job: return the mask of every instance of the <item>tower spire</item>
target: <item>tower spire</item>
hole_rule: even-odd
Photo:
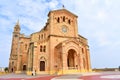
[[[20,28],[19,19],[18,19],[14,28],[14,32],[20,32]]]
[[[18,18],[16,25],[19,25],[19,20]]]

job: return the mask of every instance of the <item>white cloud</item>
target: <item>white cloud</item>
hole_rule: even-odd
[[[109,42],[108,35],[104,32],[99,32],[101,31],[94,33],[94,37],[97,41],[99,46],[106,46],[111,45],[110,40]]]
[[[89,0],[93,6],[94,5],[97,4],[99,0]]]
[[[53,9],[56,7],[57,7],[58,3],[58,1],[54,0],[52,0],[52,1],[48,3],[50,8]]]
[[[112,4],[112,0],[105,0],[105,4],[108,6],[111,6]]]
[[[104,24],[107,19],[108,21],[108,16],[107,12],[103,11],[105,10],[101,10],[97,12],[96,18],[99,22],[100,19],[101,23],[103,23]]]
[[[29,18],[20,18],[20,23],[32,31],[36,32],[34,31],[40,31],[40,30],[45,24],[45,23],[34,20],[33,20]]]

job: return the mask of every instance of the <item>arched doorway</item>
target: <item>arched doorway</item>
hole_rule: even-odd
[[[75,59],[76,51],[74,49],[70,49],[68,52],[67,60],[67,64],[68,68],[74,68],[75,66]]]
[[[23,65],[23,71],[26,71],[26,65]]]
[[[13,72],[13,68],[12,67],[11,72]]]
[[[40,61],[40,71],[45,71],[45,61]]]

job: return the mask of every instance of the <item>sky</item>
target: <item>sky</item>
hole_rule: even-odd
[[[78,30],[79,34],[83,36],[88,39],[88,42],[90,49],[91,64],[92,68],[109,68],[116,67],[120,66],[120,30],[120,0],[13,0],[15,1],[7,0],[0,0],[0,67],[6,67],[8,66],[11,49],[12,37],[13,29],[17,21],[19,20],[21,28],[21,33],[25,33],[25,35],[30,35],[30,34],[41,30],[42,27],[44,27],[48,17],[47,16],[48,12],[52,10],[61,9],[63,4],[66,7],[64,8],[75,14],[78,16]]]

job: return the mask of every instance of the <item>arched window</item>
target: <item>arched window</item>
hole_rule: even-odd
[[[68,21],[69,24],[71,24],[70,18]]]
[[[43,51],[44,52],[46,52],[46,46],[44,46]]]
[[[58,16],[57,22],[59,23],[60,22],[60,18]]]
[[[42,52],[42,46],[40,46],[40,52]]]
[[[63,22],[65,22],[65,16],[63,16]]]
[[[41,39],[43,39],[43,33],[41,36]]]

